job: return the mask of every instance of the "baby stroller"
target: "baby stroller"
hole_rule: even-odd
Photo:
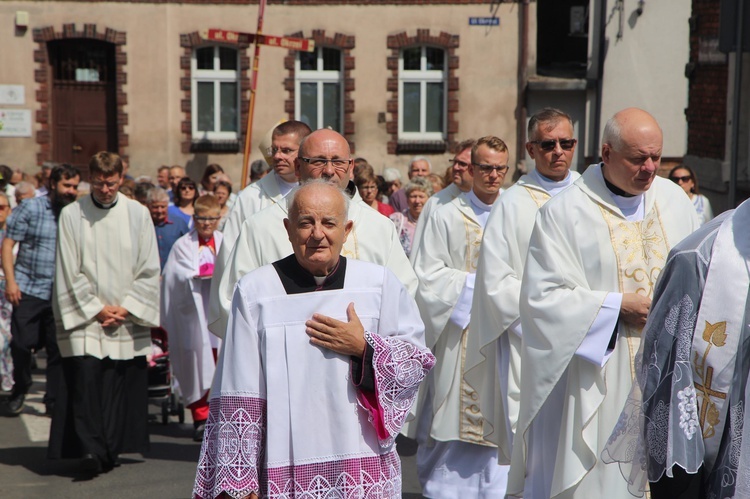
[[[148,368],[148,395],[150,400],[161,403],[161,421],[164,425],[168,424],[169,416],[177,416],[180,424],[184,423],[185,417],[184,405],[178,396],[171,370],[168,347],[168,337],[166,331],[161,328],[151,328],[152,354],[147,356]]]

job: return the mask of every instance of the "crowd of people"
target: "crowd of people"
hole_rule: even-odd
[[[659,178],[663,132],[651,114],[633,107],[616,113],[603,128],[601,161],[580,174],[570,169],[577,144],[570,115],[549,107],[530,117],[525,151],[535,168],[504,190],[511,152],[502,138],[488,135],[458,143],[444,172],[421,155],[410,159],[407,182],[395,167],[378,174],[365,158],[352,158],[346,138],[328,128],[314,131],[298,120],[278,124],[262,148],[266,160],[252,163],[250,184],[236,194],[221,165],[209,164],[197,183],[179,166],[161,166],[154,177],[129,178],[125,161],[106,151],[91,158],[88,183],[69,164],[49,167],[39,188],[0,165],[0,207],[4,293],[0,300],[0,387],[9,394],[3,409],[8,416],[22,413],[36,350],[47,349],[45,405],[52,419],[49,458],[80,458],[84,469],[97,474],[119,466],[119,454],[148,449],[147,369],[152,333],[166,334],[176,385],[194,421],[193,438],[202,445],[194,487],[195,497],[306,497],[401,497],[401,471],[394,441],[399,432],[418,440],[417,471],[426,498],[631,497],[650,489],[652,497],[704,497],[707,493],[750,490],[750,479],[741,473],[750,444],[743,438],[743,407],[750,364],[738,353],[750,336],[747,293],[732,292],[732,279],[748,290],[750,244],[745,235],[746,205],[716,219],[692,169],[681,164]]]

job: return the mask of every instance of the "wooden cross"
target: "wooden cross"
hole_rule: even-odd
[[[703,397],[704,401],[701,405],[700,417],[699,421],[700,421],[701,428],[705,428],[705,421],[709,403],[710,403],[710,397],[721,399],[726,399],[727,394],[722,392],[717,391],[711,388],[713,373],[713,367],[708,366],[706,370],[706,374],[704,382],[705,386],[700,384],[699,382],[693,382],[697,390],[703,393]]]

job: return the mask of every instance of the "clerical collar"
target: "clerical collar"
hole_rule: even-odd
[[[346,258],[342,256],[339,257],[339,261],[332,271],[319,282],[312,274],[301,266],[297,260],[295,255],[293,254],[283,259],[275,262],[274,261],[273,265],[282,283],[287,294],[297,294],[325,290],[336,290],[343,289],[346,271]]]
[[[108,204],[103,204],[97,201],[92,192],[91,197],[92,201],[97,208],[101,209],[108,210],[112,208],[117,204],[119,197],[119,192],[118,194],[113,202]]]
[[[473,208],[477,209],[482,212],[488,212],[492,209],[492,204],[487,204],[481,201],[476,195],[472,189],[466,193],[467,197],[471,203]]]
[[[348,194],[350,198],[353,198],[356,192],[357,192],[355,183],[354,182],[350,180],[344,190]]]
[[[609,191],[618,196],[627,198],[637,196],[634,194],[630,194],[616,186],[607,180],[603,173],[605,165],[602,163],[601,169],[602,171],[602,177]]]
[[[559,181],[555,181],[544,176],[536,168],[527,174],[532,178],[549,194],[553,196],[568,187],[572,182],[572,176],[569,170],[564,180]]]
[[[278,187],[283,198],[292,190],[300,184],[297,182],[288,182],[284,180],[280,175],[276,175],[276,179]]]

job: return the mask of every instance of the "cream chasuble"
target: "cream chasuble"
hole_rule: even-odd
[[[483,422],[478,405],[478,395],[464,380],[466,347],[468,338],[468,327],[459,325],[450,320],[455,308],[461,297],[468,280],[472,281],[476,269],[483,232],[483,226],[472,208],[467,195],[461,195],[434,212],[423,234],[423,244],[418,248],[415,263],[415,269],[419,282],[416,299],[426,328],[426,342],[438,360],[430,376],[432,408],[431,438],[441,442],[458,440],[478,445],[493,445],[484,440]],[[420,396],[418,413],[426,403]]]
[[[538,174],[523,175],[515,184],[502,194],[494,204],[484,231],[483,243],[479,257],[471,320],[472,333],[469,337],[466,358],[466,379],[479,395],[480,409],[485,421],[485,438],[499,446],[498,460],[503,464],[510,464],[512,440],[517,421],[520,397],[521,336],[515,332],[508,334],[513,326],[519,328],[519,295],[529,241],[537,212],[552,195],[540,184]],[[560,182],[546,181],[559,192],[581,176],[576,172],[570,172],[567,178]]]
[[[610,497],[630,497],[617,466],[605,466],[598,458],[616,423],[631,387],[633,376],[633,359],[639,345],[640,331],[620,323],[602,324],[597,322],[603,313],[611,294],[638,293],[651,297],[655,283],[670,248],[698,227],[698,218],[692,215],[690,201],[678,187],[658,176],[642,198],[644,219],[629,222],[605,185],[600,165],[593,165],[568,189],[548,202],[540,211],[531,237],[521,291],[520,310],[523,332],[521,378],[521,399],[516,439],[513,451],[508,493],[512,496],[523,494],[526,476],[526,497],[598,497],[605,493]],[[595,329],[614,332],[616,325],[618,333],[614,351],[600,363],[583,358],[579,350]]]
[[[279,202],[284,198],[279,187],[280,179],[273,170],[256,182],[249,185],[240,191],[228,215],[222,232],[225,240],[223,248],[217,255],[215,274],[220,275],[224,268],[229,255],[240,232],[242,224],[248,218],[266,207]]]
[[[234,286],[247,272],[285,257],[293,252],[283,221],[288,215],[286,202],[282,201],[262,210],[245,221],[220,278],[212,279],[209,321],[209,329],[218,336],[223,338],[226,327]],[[364,203],[356,191],[350,202],[348,217],[354,222],[354,226],[346,241],[342,250],[343,256],[375,263],[389,268],[400,280],[412,295],[416,289],[416,277],[404,252],[392,221]]]
[[[160,268],[155,231],[148,210],[137,202],[118,194],[116,204],[109,209],[102,209],[95,206],[89,195],[63,209],[59,220],[58,241],[53,299],[61,355],[65,357],[89,355],[101,359],[108,357],[115,360],[125,360],[151,352],[150,328],[159,326],[159,280]],[[121,326],[103,328],[95,317],[105,305],[120,305],[129,311],[128,320]]]
[[[429,197],[422,210],[418,219],[414,234],[410,256],[410,261],[414,266],[416,251],[421,243],[424,231],[431,215],[440,207],[451,202],[454,199],[459,196],[462,192],[455,183],[451,184],[433,195]]]

